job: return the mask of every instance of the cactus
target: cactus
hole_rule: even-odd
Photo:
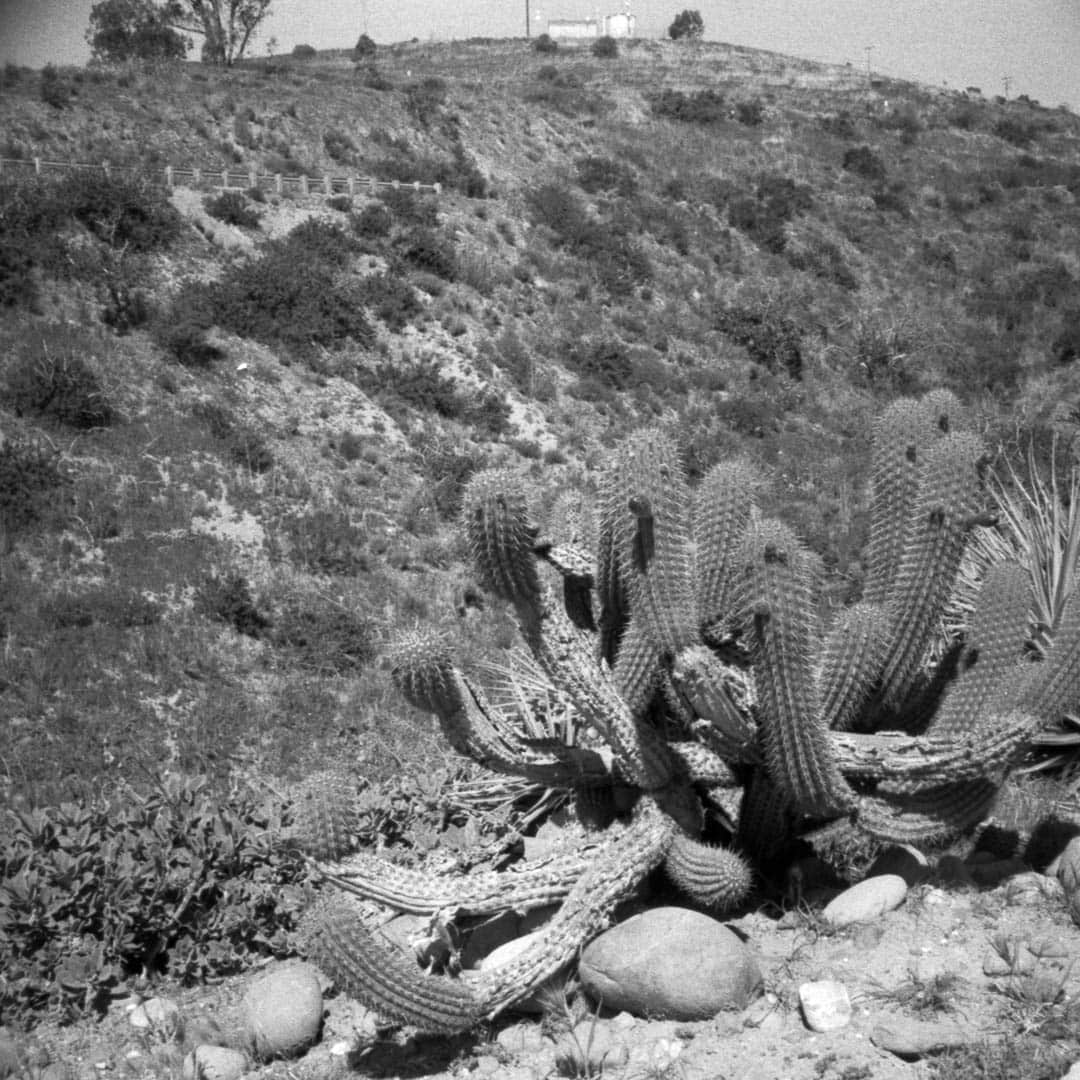
[[[568,850],[524,869],[459,874],[395,868],[370,854],[343,852],[344,812],[310,812],[301,831],[335,897],[316,908],[309,921],[311,951],[346,990],[384,1014],[434,1032],[460,1031],[511,1006],[567,965],[656,867],[695,902],[721,911],[736,907],[777,867],[792,839],[857,831],[884,839],[943,843],[985,818],[1003,781],[1039,727],[1080,699],[1080,599],[1072,602],[1045,662],[1034,662],[1023,648],[1028,622],[1026,584],[1015,567],[995,568],[980,593],[967,638],[934,667],[926,660],[982,500],[982,445],[961,427],[955,398],[940,393],[892,404],[875,428],[870,481],[871,528],[866,599],[822,626],[818,561],[786,526],[760,517],[755,507],[760,481],[745,461],[716,466],[692,492],[671,440],[656,430],[634,434],[610,457],[595,505],[563,496],[545,532],[532,518],[532,500],[521,477],[505,470],[478,473],[463,498],[463,526],[482,585],[511,602],[538,676],[591,733],[587,745],[565,746],[534,738],[538,720],[527,694],[507,695],[496,704],[456,665],[448,645],[419,635],[407,636],[391,655],[395,684],[410,702],[437,715],[453,748],[496,771],[536,780],[581,798],[583,821],[603,794],[603,812]],[[452,919],[558,903],[558,909],[529,948],[504,967],[461,978],[430,976],[370,935],[365,904]],[[620,815],[610,793],[630,789]]]

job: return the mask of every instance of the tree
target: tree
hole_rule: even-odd
[[[168,25],[176,30],[199,34],[203,37],[202,58],[204,62],[230,65],[242,57],[255,30],[270,14],[271,0],[167,0],[164,10]]]
[[[358,39],[353,51],[353,61],[360,62],[369,59],[374,56],[377,50],[376,44],[368,34],[362,33]]]
[[[687,9],[682,11],[675,19],[668,29],[669,36],[672,40],[687,39],[696,40],[702,38],[704,31],[704,24],[700,11]]]
[[[138,59],[152,60],[163,59],[184,59],[191,43],[168,23],[166,11],[158,7],[150,0],[101,0],[91,8],[86,37],[95,60],[110,62]]]

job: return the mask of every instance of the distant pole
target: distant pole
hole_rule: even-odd
[[[865,47],[866,59],[866,69],[868,82],[871,81],[871,76],[870,55],[875,46],[871,45]]]
[[[530,23],[529,0],[525,0],[525,20],[526,38],[530,39]]]
[[[1005,99],[1009,98],[1011,82],[1011,76],[1007,74],[1003,76],[1004,92]]]

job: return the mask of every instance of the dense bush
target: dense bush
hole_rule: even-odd
[[[429,76],[417,83],[412,84],[406,88],[405,104],[409,112],[421,126],[427,127],[446,103],[448,96],[448,86],[442,78],[435,76]]]
[[[116,417],[96,374],[84,356],[85,338],[64,324],[52,324],[44,329],[39,337],[24,342],[15,354],[6,370],[5,389],[7,400],[17,413],[49,417],[75,428],[86,429],[110,425]]]
[[[638,185],[635,171],[626,164],[605,156],[591,155],[576,159],[575,165],[579,184],[585,191],[593,194],[612,191],[622,196],[631,196],[636,193]]]
[[[317,50],[312,46],[308,44],[297,44],[292,50],[291,54],[293,58],[302,60],[311,59],[317,56]]]
[[[544,55],[550,55],[555,54],[558,50],[558,44],[548,33],[542,33],[533,41],[533,48],[535,52]]]
[[[352,57],[355,63],[370,61],[374,57],[377,51],[377,46],[371,37],[366,33],[362,33],[358,39],[354,47]]]
[[[274,646],[289,650],[291,662],[303,669],[323,674],[349,674],[369,665],[377,656],[378,626],[368,619],[357,614],[340,603],[318,597],[304,600],[293,598],[284,603],[275,618],[272,639]]]
[[[772,372],[784,372],[796,379],[801,378],[803,356],[799,327],[792,319],[766,307],[733,305],[721,311],[717,317],[717,328],[733,340],[746,348],[751,357]]]
[[[40,83],[40,96],[42,101],[49,106],[58,110],[65,108],[73,95],[73,89],[71,85],[53,64],[49,64],[42,69]]]
[[[591,52],[594,57],[605,59],[616,58],[619,54],[618,44],[615,38],[608,35],[604,35],[596,39],[591,46]]]
[[[668,29],[668,36],[673,40],[698,40],[704,35],[704,24],[700,11],[685,9],[675,17]]]
[[[166,187],[140,178],[92,170],[70,172],[60,182],[55,194],[57,203],[98,237],[114,247],[124,247],[137,252],[167,248],[179,238],[184,227],[180,213],[171,205]]]
[[[148,795],[114,784],[107,795],[81,799],[53,808],[6,812],[0,839],[0,1010],[5,1018],[29,1020],[49,1008],[66,1012],[107,1004],[110,992],[129,976],[165,971],[178,980],[188,982],[235,973],[259,957],[287,955],[296,948],[295,930],[309,894],[302,862],[276,849],[272,839],[282,811],[268,800],[246,790],[223,796],[211,793],[202,778],[186,778],[167,774]]]
[[[204,208],[209,215],[227,224],[243,228],[258,228],[261,219],[260,214],[249,206],[245,196],[241,191],[225,190],[214,196],[207,195],[204,200]]]
[[[368,239],[380,239],[389,235],[393,226],[393,216],[388,208],[383,202],[376,201],[368,203],[359,213],[353,214],[350,220],[351,227],[358,236]]]
[[[1029,145],[1038,135],[1038,127],[1031,123],[1009,116],[998,119],[993,128],[993,133],[999,138],[1015,146],[1022,147]]]
[[[784,225],[797,214],[804,212],[812,206],[811,189],[784,176],[764,174],[758,180],[754,197],[733,198],[728,204],[728,215],[731,225],[746,234],[765,250],[778,254],[786,248],[787,240]]]
[[[736,118],[738,122],[746,126],[759,126],[763,123],[765,116],[765,108],[759,97],[739,102],[735,105]]]
[[[883,183],[887,176],[887,171],[880,157],[866,144],[846,150],[843,159],[843,165],[844,169],[873,182]]]
[[[454,280],[456,273],[456,260],[453,245],[449,240],[430,229],[420,228],[411,231],[400,239],[400,254],[414,267],[448,281]]]
[[[5,547],[41,520],[47,508],[54,503],[58,491],[71,480],[61,466],[58,453],[45,443],[16,437],[7,437],[0,446],[0,554],[5,553]]]
[[[625,344],[615,337],[605,335],[567,341],[563,356],[566,367],[582,379],[593,380],[613,390],[622,391],[629,387],[634,371],[634,366]]]
[[[707,125],[719,122],[727,118],[728,112],[722,92],[710,88],[688,94],[674,89],[665,89],[651,99],[650,104],[653,115],[673,119],[683,122]]]
[[[258,610],[245,577],[238,573],[232,572],[224,575],[212,574],[206,576],[195,591],[194,606],[196,611],[206,616],[228,624],[239,633],[259,639],[272,624],[270,619]]]
[[[6,236],[0,237],[0,308],[15,307],[32,308],[36,306],[39,295],[37,283],[34,277],[34,259],[19,241]]]
[[[338,129],[332,128],[323,133],[323,146],[330,158],[340,164],[349,165],[355,163],[357,147],[352,138]]]
[[[400,332],[425,310],[413,287],[400,277],[390,273],[377,273],[364,278],[359,289],[359,295],[371,315],[379,319],[394,333]]]

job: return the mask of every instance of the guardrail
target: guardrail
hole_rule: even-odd
[[[200,167],[182,167],[166,166],[159,171],[117,166],[104,162],[99,164],[51,161],[38,157],[30,159],[0,158],[0,175],[10,166],[20,169],[30,169],[37,177],[50,170],[102,170],[106,176],[116,173],[136,173],[142,176],[160,177],[168,189],[178,186],[227,190],[242,190],[269,187],[278,195],[294,190],[302,195],[323,194],[347,194],[351,196],[365,191],[372,193],[381,189],[398,189],[438,195],[442,194],[442,185],[352,176],[339,177],[329,176],[315,177],[260,173],[256,170],[205,169]]]

